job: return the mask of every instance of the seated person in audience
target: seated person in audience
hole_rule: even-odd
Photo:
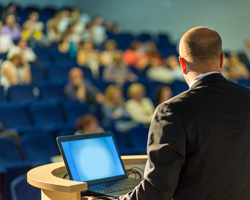
[[[65,87],[64,90],[66,97],[84,102],[93,103],[97,102],[99,103],[103,103],[104,101],[104,95],[89,81],[85,79],[84,80],[84,75],[82,70],[80,68],[74,67],[69,72],[69,81]]]
[[[65,32],[62,37],[62,40],[59,42],[58,47],[58,51],[62,53],[68,53],[73,60],[75,60],[77,53],[77,51],[76,44],[70,40],[70,33],[69,31],[65,31]]]
[[[2,21],[3,20],[9,15],[15,15],[15,17],[17,20],[18,22],[20,19],[17,14],[16,9],[16,4],[14,3],[10,3],[3,9],[1,17]]]
[[[247,39],[244,44],[244,50],[241,52],[240,52],[238,56],[239,56],[240,61],[246,64],[250,64],[250,39]]]
[[[229,80],[235,81],[239,79],[248,79],[249,77],[249,72],[247,68],[243,62],[241,62],[236,54],[231,54],[230,56],[229,54],[228,62],[225,58],[224,64],[224,68],[222,74],[225,75],[223,76]]]
[[[156,65],[161,66],[163,65],[163,60],[162,60],[157,47],[156,44],[152,41],[147,41],[145,45],[146,53],[149,59],[149,64],[150,66],[152,60],[155,64],[156,62]]]
[[[99,133],[104,131],[102,127],[99,125],[99,121],[98,120],[94,115],[90,114],[87,114],[77,119],[76,124],[77,129],[79,129],[75,132],[75,136],[76,135],[86,134]]]
[[[44,28],[44,23],[40,21],[39,20],[39,13],[36,11],[32,11],[29,15],[27,20],[24,22],[23,27],[22,38],[34,42],[34,45],[38,45],[45,48],[49,46],[50,46],[50,42],[46,36],[43,32]]]
[[[143,47],[142,43],[138,41],[135,41],[131,43],[131,49],[127,49],[124,53],[124,60],[127,65],[133,66],[137,68],[138,70],[143,71],[149,64],[149,58],[145,52],[145,50]]]
[[[154,111],[154,106],[152,102],[149,98],[145,97],[145,87],[143,84],[139,83],[133,83],[128,89],[128,94],[130,98],[126,103],[126,109],[127,111],[134,121],[145,124],[150,124]]]
[[[90,68],[93,76],[96,78],[100,77],[99,76],[99,53],[95,50],[92,42],[88,41],[87,41],[85,42],[84,42],[77,54],[77,64],[80,66],[86,66]]]
[[[17,54],[14,54],[10,59],[3,62],[1,68],[1,85],[3,85],[6,91],[10,86],[14,85],[21,84],[29,84],[31,80],[31,74],[30,67],[26,60],[21,56]]]
[[[120,132],[124,132],[138,125],[136,122],[132,121],[127,111],[126,112],[125,104],[121,88],[118,87],[114,85],[111,85],[106,88],[105,93],[105,101],[103,105],[102,106],[104,120],[103,121],[104,125],[108,126],[114,123],[114,127]]]
[[[109,66],[105,67],[103,74],[103,80],[105,81],[109,81],[114,82],[118,85],[122,86],[125,82],[129,82],[127,81],[133,82],[137,80],[137,76],[131,72],[130,68],[124,63],[123,59],[123,55],[121,51],[120,51],[113,53],[113,57],[112,64]]]
[[[16,46],[13,46],[9,51],[7,55],[7,57],[8,59],[12,57],[15,54],[17,54],[23,57],[23,59],[24,59],[28,62],[35,62],[37,58],[37,57],[32,48],[28,47],[27,40],[23,39],[19,39]]]
[[[9,35],[13,41],[18,41],[16,40],[20,39],[21,35],[21,30],[20,26],[16,23],[16,20],[15,15],[11,14],[6,17],[4,21],[4,25],[2,27],[2,32],[0,33],[7,35]]]
[[[157,88],[156,93],[155,107],[156,107],[160,104],[170,99],[171,97],[172,99],[172,91],[171,87],[170,87],[166,85],[165,86],[161,86]]]
[[[6,53],[8,52],[10,48],[14,46],[14,42],[13,44],[12,40],[9,35],[6,35],[1,33],[3,23],[2,25],[2,21],[0,21],[0,54],[2,53]]]
[[[149,69],[147,70],[146,74],[149,79],[159,82],[169,84],[171,84],[173,81],[178,80],[184,81],[184,78],[181,72],[181,69],[178,60],[176,56],[171,55],[165,59],[165,61],[164,65],[158,65],[158,61],[154,62],[155,61],[151,59],[151,65]]]
[[[61,40],[62,34],[58,29],[58,25],[62,17],[62,11],[58,11],[53,18],[49,19],[46,24],[46,32],[47,36],[51,43],[52,42],[59,42]]]
[[[103,18],[101,16],[97,16],[93,18],[93,19],[87,26],[83,33],[83,37],[81,38],[85,41],[88,40],[93,42],[95,46],[99,46],[105,41],[106,37],[106,31],[103,25]]]
[[[109,66],[111,65],[113,61],[113,57],[114,53],[116,53],[118,51],[117,48],[117,43],[113,40],[109,40],[105,42],[104,47],[104,52],[103,50],[100,54],[100,59],[101,65],[105,66]]]

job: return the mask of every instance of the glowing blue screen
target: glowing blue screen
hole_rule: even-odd
[[[111,135],[106,137],[92,138],[73,141],[61,142],[62,146],[73,180],[78,181],[83,181],[83,182],[112,177],[125,174],[118,154],[113,140]]]

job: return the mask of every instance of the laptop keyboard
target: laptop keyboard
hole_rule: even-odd
[[[90,187],[93,191],[106,194],[108,193],[117,192],[125,190],[132,189],[137,185],[138,185],[140,181],[141,180],[132,178],[129,178],[122,180],[115,183],[108,183],[97,186],[94,186]]]

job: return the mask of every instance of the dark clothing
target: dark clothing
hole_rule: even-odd
[[[86,101],[91,104],[91,103],[95,103],[95,97],[98,92],[99,94],[99,91],[90,81],[86,80],[84,80],[83,85],[85,86],[87,94],[86,95]],[[64,93],[66,97],[70,99],[77,100],[77,92],[78,88],[74,86],[70,83],[69,83],[65,86],[64,91]]]
[[[250,90],[244,87],[228,81],[223,78],[221,74],[213,74],[205,77],[194,84],[191,89],[159,105],[156,110],[150,127],[148,141],[148,159],[145,170],[145,180],[140,183],[131,193],[118,199],[147,200],[188,200],[250,200]]]

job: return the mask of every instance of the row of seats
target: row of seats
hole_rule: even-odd
[[[76,101],[69,100],[61,102],[56,100],[54,101],[50,100],[48,101],[39,101],[26,105],[28,104],[22,105],[24,104],[12,103],[0,104],[0,119],[5,129],[15,129],[21,134],[28,132],[40,131],[49,132],[53,132],[65,129],[73,129],[75,128],[74,124],[77,118],[82,116],[90,112],[89,106],[87,103],[83,103]]]

